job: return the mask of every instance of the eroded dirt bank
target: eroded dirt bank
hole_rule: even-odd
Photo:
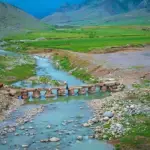
[[[121,51],[113,53],[97,54],[91,54],[79,53],[67,51],[53,50],[55,51],[48,52],[44,54],[37,54],[39,55],[47,57],[51,57],[53,55],[58,55],[61,57],[68,57],[71,63],[73,69],[74,68],[78,67],[79,68],[85,68],[91,74],[95,77],[98,78],[113,78],[117,79],[122,83],[129,87],[131,87],[131,85],[135,83],[139,83],[143,77],[144,78],[149,79],[150,69],[150,46],[147,46],[143,48],[136,48],[128,50],[128,49]]]

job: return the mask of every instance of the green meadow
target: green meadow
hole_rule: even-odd
[[[16,81],[23,80],[26,78],[28,78],[34,75],[35,75],[35,64],[34,60],[31,59],[33,58],[28,57],[30,58],[25,57],[27,58],[21,57],[23,58],[16,57],[16,58],[5,56],[0,56],[0,82],[7,84],[10,84]],[[18,61],[23,61],[26,63],[21,63]]]
[[[22,34],[14,35],[5,38],[3,39],[9,43],[5,46],[7,50],[15,50],[14,46],[12,48],[12,45],[17,45],[19,46],[21,52],[25,52],[27,50],[47,48],[62,49],[80,52],[89,52],[95,49],[104,52],[110,51],[106,48],[114,47],[118,47],[122,46],[131,45],[135,46],[143,44],[150,44],[150,30],[148,26],[143,27],[141,26],[87,26],[89,27],[71,28],[56,28],[52,30],[48,31],[38,32],[31,32]],[[42,38],[42,40],[37,40],[38,38]],[[26,41],[19,41],[21,40],[28,40]]]

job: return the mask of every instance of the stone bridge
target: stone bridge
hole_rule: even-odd
[[[20,95],[23,99],[27,99],[29,98],[29,94],[30,92],[34,93],[32,95],[33,98],[40,98],[41,96],[41,91],[43,91],[46,93],[44,94],[46,98],[51,98],[57,96],[65,96],[67,94],[72,96],[76,94],[76,91],[78,95],[83,95],[87,93],[91,94],[96,93],[96,89],[99,88],[99,91],[105,92],[107,91],[114,92],[118,92],[123,90],[124,86],[118,82],[114,81],[108,81],[106,82],[102,82],[95,84],[85,85],[79,86],[75,86],[69,87],[67,90],[65,87],[61,87],[45,88],[34,88],[22,89],[19,91]],[[57,94],[54,94],[55,93]]]

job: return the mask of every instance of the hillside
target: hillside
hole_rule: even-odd
[[[15,7],[6,3],[4,3],[0,2],[0,38],[9,33],[9,34],[13,32],[24,31],[28,31],[30,29],[45,29],[46,26],[38,20],[36,19],[32,16],[26,13],[18,8]]]
[[[125,21],[122,19],[126,18],[126,22],[128,17],[126,15],[130,16],[129,17],[129,21],[131,24],[143,22],[144,24],[147,22],[143,21],[143,16],[146,21],[149,14],[150,16],[149,6],[150,6],[148,1],[144,0],[136,0],[138,1],[130,0],[87,0],[86,2],[81,5],[76,6],[74,7],[71,5],[65,5],[61,7],[58,11],[51,15],[46,17],[41,21],[43,21],[50,24],[59,25],[77,25],[96,24],[108,24],[109,20],[111,20],[110,23],[111,21],[110,25],[114,23],[112,18],[119,16],[117,15],[122,15],[120,18],[119,22]],[[139,12],[142,11],[142,14],[140,14],[140,20],[139,17]],[[137,22],[135,19],[137,16]],[[130,19],[133,19],[132,23]],[[117,19],[115,18],[114,22]],[[133,17],[131,17],[132,15],[133,13]]]

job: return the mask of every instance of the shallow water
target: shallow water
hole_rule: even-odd
[[[92,129],[83,127],[82,124],[92,117],[92,113],[88,106],[86,102],[89,100],[103,97],[108,96],[108,93],[102,93],[98,92],[94,95],[76,96],[71,96],[61,97],[53,99],[40,99],[36,100],[37,105],[33,99],[29,100],[32,104],[22,106],[17,110],[12,113],[9,119],[2,123],[0,123],[2,127],[4,123],[15,123],[16,118],[23,116],[24,112],[29,109],[37,107],[41,104],[45,104],[45,110],[41,113],[36,116],[33,121],[25,124],[24,126],[27,131],[21,130],[20,131],[20,127],[17,127],[16,133],[19,133],[19,136],[15,136],[14,133],[11,133],[6,137],[0,139],[2,141],[7,141],[7,144],[3,145],[0,145],[0,150],[4,150],[23,149],[21,145],[25,144],[29,145],[28,150],[42,150],[40,149],[48,150],[54,150],[58,149],[63,150],[112,150],[113,146],[110,145],[103,141],[93,140],[95,139],[89,139],[88,136],[93,134]],[[36,70],[36,74],[39,76],[44,76],[42,75],[51,76],[53,79],[67,81],[68,85],[71,86],[76,85],[80,85],[85,84],[81,80],[77,79],[65,72],[60,70],[57,70],[47,58],[41,58],[36,56],[37,65]],[[52,143],[41,143],[40,140],[49,138],[51,137],[58,137],[61,139],[60,142]],[[25,84],[21,81],[13,84],[13,85],[21,87],[31,87],[31,85]],[[80,135],[84,137],[83,141],[80,142],[75,139]],[[46,129],[49,124],[51,127],[50,129]],[[48,85],[41,85],[44,86],[48,87]],[[42,87],[39,84],[38,87]],[[33,126],[33,129],[29,128]]]

